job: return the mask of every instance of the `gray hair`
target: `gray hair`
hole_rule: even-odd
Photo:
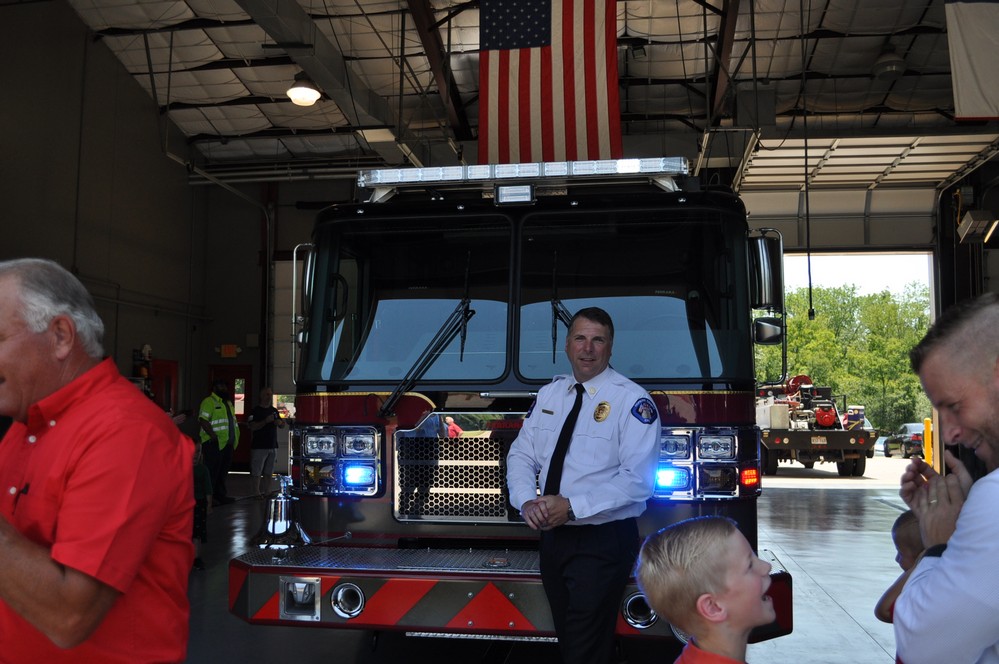
[[[75,325],[77,337],[83,350],[92,358],[101,359],[104,354],[103,343],[104,325],[96,310],[92,296],[75,276],[55,262],[47,259],[24,258],[0,262],[0,278],[11,276],[17,280],[20,287],[19,295],[23,308],[21,314],[28,328],[35,333],[44,331],[55,317],[62,315],[69,317]]]

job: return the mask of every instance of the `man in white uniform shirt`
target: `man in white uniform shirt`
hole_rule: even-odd
[[[612,662],[618,606],[640,546],[637,521],[652,494],[659,449],[660,429],[656,407],[646,390],[609,367],[613,341],[613,323],[606,311],[593,307],[580,310],[572,319],[565,349],[574,374],[557,376],[540,390],[508,455],[507,479],[511,502],[531,528],[540,531],[540,571],[551,609],[562,657],[566,664],[588,662],[603,664]],[[577,418],[566,427],[567,451],[555,455],[560,433],[577,399],[577,383],[581,385]],[[564,465],[549,473],[553,458],[564,457]]]
[[[999,474],[995,470],[999,454],[999,295],[990,293],[953,307],[942,315],[919,344],[910,353],[911,363],[940,419],[939,431],[943,443],[963,445],[983,461],[989,473],[974,483],[962,463],[947,451],[944,458],[952,473],[942,477],[916,457],[902,476],[900,495],[918,517],[925,550],[916,563],[895,605],[894,618],[897,651],[904,664],[977,663],[999,663],[999,532],[996,509],[999,504]]]

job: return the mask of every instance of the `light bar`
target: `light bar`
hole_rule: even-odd
[[[358,173],[358,187],[380,187],[413,184],[438,184],[503,180],[559,178],[622,175],[688,175],[689,165],[685,157],[663,157],[658,158],[548,162],[536,162],[513,164],[475,165],[440,167],[406,168],[365,170]]]

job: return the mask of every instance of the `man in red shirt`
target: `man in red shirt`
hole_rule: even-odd
[[[187,581],[193,558],[193,523],[192,442],[181,434],[166,414],[123,377],[110,359],[102,360],[103,325],[85,288],[74,276],[53,262],[37,258],[0,262],[0,415],[13,417],[13,423],[0,443],[0,658],[5,662],[180,662],[186,657],[189,613]]]
[[[445,416],[445,424],[447,425],[448,437],[454,438],[458,437],[463,433],[463,429],[457,424],[451,416]]]

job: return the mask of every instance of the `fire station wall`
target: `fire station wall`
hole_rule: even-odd
[[[237,185],[238,194],[213,184],[195,186],[198,196],[204,199],[209,256],[205,273],[207,298],[213,302],[213,318],[206,327],[208,363],[252,365],[251,398],[255,404],[258,389],[268,383],[279,394],[293,393],[294,387],[291,376],[292,333],[291,328],[291,269],[289,260],[296,245],[310,242],[316,217],[322,207],[335,203],[353,200],[353,180],[316,180]],[[223,344],[237,344],[242,350],[236,359],[224,359],[214,350]]]
[[[214,318],[213,303],[205,299],[204,284],[206,233],[204,212],[188,184],[186,168],[165,156],[160,130],[162,120],[154,103],[102,42],[93,39],[67,2],[5,4],[0,9],[0,59],[11,64],[0,69],[0,88],[10,93],[2,109],[0,198],[4,201],[4,232],[0,258],[35,256],[50,258],[77,273],[93,294],[106,327],[105,349],[126,376],[132,373],[132,351],[148,344],[155,358],[178,361],[181,405],[191,404],[190,382],[205,371],[205,361],[198,349],[205,344],[202,321]],[[170,149],[183,155],[183,141]],[[31,62],[23,62],[23,53],[32,53]]]

